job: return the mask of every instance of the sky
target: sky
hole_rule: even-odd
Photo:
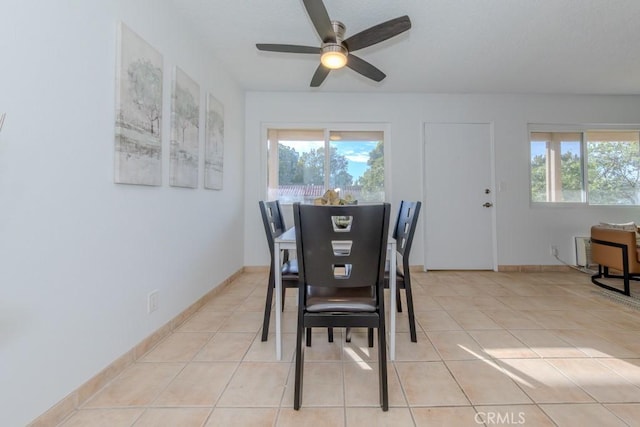
[[[535,156],[545,154],[546,148],[546,142],[542,141],[531,141],[531,156],[532,160]],[[564,153],[569,151],[575,154],[580,154],[580,143],[575,141],[569,142],[562,142],[561,152]]]
[[[331,144],[336,146],[338,154],[345,156],[348,161],[348,172],[356,179],[360,177],[368,167],[367,162],[369,158],[369,153],[377,146],[377,141],[331,141]],[[310,141],[278,141],[282,144],[293,148],[299,153],[307,152],[323,146],[324,142]]]

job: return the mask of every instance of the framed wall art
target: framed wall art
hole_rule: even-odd
[[[204,187],[208,189],[221,190],[223,186],[224,130],[224,107],[217,99],[210,94],[207,94],[206,126],[205,141]]]
[[[118,48],[116,78],[115,154],[115,182],[124,184],[161,185],[162,177],[162,141],[161,137],[162,119],[162,102],[163,58],[161,54],[121,22],[118,29]]]
[[[179,67],[175,67],[172,92],[171,125],[170,152],[170,161],[169,170],[171,186],[197,188],[198,184],[199,140],[199,116],[200,112],[199,85],[195,82],[183,71]]]

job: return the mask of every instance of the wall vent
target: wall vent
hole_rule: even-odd
[[[592,265],[591,250],[591,242],[590,237],[575,237],[575,247],[576,265],[582,267],[588,267]]]

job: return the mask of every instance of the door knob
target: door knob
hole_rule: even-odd
[[[483,204],[483,207],[488,208],[492,207],[494,205],[490,202],[487,202]]]

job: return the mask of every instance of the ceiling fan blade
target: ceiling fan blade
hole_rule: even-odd
[[[322,1],[323,0],[303,0],[304,5],[311,20],[318,34],[323,42],[336,42],[336,36],[334,31],[327,11]]]
[[[328,75],[331,70],[320,63],[314,74],[311,81],[310,86],[313,87],[319,87],[323,82]]]
[[[284,44],[256,44],[257,49],[263,51],[277,52],[294,53],[313,54],[317,54],[321,53],[321,49],[318,47],[305,46]]]
[[[374,66],[362,59],[350,53],[347,58],[347,66],[353,70],[374,81],[379,82],[387,76],[384,73]]]
[[[355,51],[372,45],[381,42],[404,32],[411,28],[411,23],[409,17],[405,15],[379,24],[362,31],[350,37],[344,41],[349,51]]]

